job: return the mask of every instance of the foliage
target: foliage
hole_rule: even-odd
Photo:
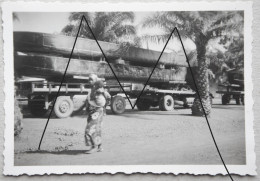
[[[133,26],[134,18],[134,12],[97,12],[93,13],[83,12],[85,13],[79,12],[70,13],[69,20],[71,22],[62,29],[62,33],[67,35],[74,36],[76,35],[79,25],[82,16],[84,15],[95,36],[97,40],[116,43],[127,43],[134,46],[139,46],[140,44],[139,38],[137,37],[136,32],[135,26]],[[81,29],[79,35],[81,37],[85,37],[90,39],[94,39],[85,21],[83,21]]]
[[[210,114],[211,106],[210,107],[209,85],[209,81],[208,79],[210,75],[209,72],[208,67],[210,63],[215,57],[211,55],[211,57],[206,58],[208,41],[221,37],[224,45],[229,40],[234,41],[229,44],[228,49],[233,50],[233,52],[228,50],[224,57],[229,57],[230,62],[233,59],[238,59],[234,52],[240,53],[239,61],[241,62],[243,55],[240,50],[241,50],[243,44],[241,39],[240,44],[234,42],[236,41],[234,37],[241,37],[243,34],[243,25],[244,19],[242,11],[187,11],[185,12],[160,12],[156,13],[153,17],[149,17],[144,21],[143,28],[152,27],[156,26],[164,30],[164,35],[156,36],[158,35],[149,35],[149,39],[159,42],[160,41],[166,41],[175,27],[178,29],[182,38],[187,38],[193,41],[196,46],[198,66],[195,76],[196,82],[198,89],[202,102],[206,114]],[[192,113],[196,115],[203,115],[203,111],[198,97],[197,97],[194,102],[192,109]],[[227,64],[228,62],[223,61]]]
[[[223,76],[227,76],[226,72],[231,69],[240,69],[244,67],[244,39],[242,34],[240,37],[232,37],[232,39],[227,38],[227,37],[220,39],[219,44],[223,44],[226,49],[224,52],[218,50],[215,52],[207,52],[206,56],[209,63],[209,67],[215,75],[215,80],[213,81],[217,84],[222,83],[221,80],[223,80]]]

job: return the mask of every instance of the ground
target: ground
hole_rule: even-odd
[[[86,115],[76,115],[70,118],[64,119],[51,118],[41,145],[41,151],[37,150],[38,146],[47,118],[35,118],[25,115],[23,121],[23,130],[20,136],[15,139],[15,147],[14,164],[17,165],[145,165],[190,164],[194,165],[199,164],[222,164],[210,134],[205,118],[192,116],[190,109],[177,108],[170,112],[159,111],[157,107],[148,111],[140,111],[128,109],[123,115],[114,115],[108,111],[108,115],[104,117],[103,132],[103,143],[104,151],[92,154],[85,154],[86,148],[84,145],[84,130],[86,123]],[[214,100],[214,103],[211,116],[209,121],[220,151],[226,164],[241,165],[245,164],[246,160],[245,154],[245,131],[244,106],[240,105],[221,105],[219,100]]]

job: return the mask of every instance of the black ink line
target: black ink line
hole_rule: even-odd
[[[92,35],[100,49],[105,59],[105,60],[108,64],[113,74],[120,86],[125,95],[129,102],[133,110],[134,108],[131,102],[124,89],[115,73],[106,56],[101,47],[94,34],[90,26],[89,25],[89,24],[84,15],[83,14],[83,18],[84,18],[89,29]]]
[[[206,112],[203,105],[201,97],[199,93],[197,85],[195,80],[194,75],[192,71],[188,57],[186,53],[186,51],[180,35],[178,30],[176,27],[176,31],[180,40],[181,44],[185,54],[188,65],[191,73],[192,77],[196,90],[201,106],[207,123],[209,129],[216,148],[220,158],[231,180],[233,181],[233,179],[226,165],[218,147],[215,139],[210,125],[208,119]]]
[[[151,73],[144,86],[135,103],[134,106],[132,104],[124,89],[114,71],[102,49],[95,36],[84,15],[83,15],[81,19],[77,34],[74,43],[66,68],[64,73],[57,93],[50,113],[43,132],[39,145],[38,150],[40,150],[40,148],[47,126],[55,104],[65,77],[71,58],[74,50],[83,20],[84,19],[85,20],[90,31],[92,35],[99,47],[114,76],[119,84],[122,90],[126,96],[132,108],[133,109],[140,98],[152,75],[168,43],[171,38],[171,37],[175,30],[176,30],[177,34],[182,45],[183,50],[185,54],[188,65],[191,72],[192,77],[196,90],[202,109],[205,116],[206,121],[216,148],[218,153],[225,168],[231,180],[233,181],[233,179],[228,170],[220,152],[215,139],[210,125],[207,116],[206,112],[203,106],[202,102],[198,89],[190,64],[185,48],[180,35],[178,29],[175,27],[171,33],[161,53]]]
[[[115,73],[106,56],[98,41],[95,36],[90,26],[89,25],[89,24],[84,15],[83,16],[84,20],[85,20],[90,31],[92,35],[100,49],[105,59],[105,60],[108,64],[112,72],[118,83],[120,87],[124,93],[129,102],[132,109],[134,109],[137,103],[144,91],[154,71],[159,62],[160,59],[168,43],[171,38],[172,35],[176,29],[176,26],[174,29],[171,33],[158,59],[152,70],[152,71],[149,76],[141,92],[138,96],[134,105],[133,106],[130,100],[121,83]]]
[[[146,86],[147,86],[148,83],[152,75],[160,60],[162,55],[163,54],[165,49],[168,44],[169,40],[171,39],[172,35],[177,28],[175,27],[171,33],[164,47],[163,46],[163,50],[162,50],[158,59],[152,70],[152,71],[143,88],[141,92],[137,98],[135,103],[133,107],[131,108],[134,109],[134,107],[135,107],[137,103],[144,91]]]
[[[61,87],[64,81],[65,77],[70,61],[72,57],[73,53],[77,40],[79,34],[83,19],[83,18],[82,16],[80,23],[76,37],[74,41],[73,47],[71,52],[70,55],[66,68],[63,75],[62,79],[60,83],[59,88],[55,97],[52,108],[51,109],[50,113],[48,117],[48,119],[45,126],[44,130],[42,134],[38,148],[39,151],[41,146],[42,140],[43,138],[47,127],[51,116],[56,102],[58,96],[60,92]]]

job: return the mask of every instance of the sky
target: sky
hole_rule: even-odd
[[[59,33],[69,22],[68,18],[70,13],[68,12],[17,12],[18,20],[14,21],[14,31],[28,31],[32,32],[53,33]],[[134,25],[137,25],[137,33],[139,36],[147,34],[151,34],[151,32],[154,34],[161,34],[162,30],[158,28],[154,27],[149,29],[144,29],[140,26],[143,20],[148,16],[152,16],[154,12],[135,12],[135,20]],[[173,50],[178,51],[182,50],[179,40],[175,39],[170,41],[165,50],[165,52],[169,52]],[[142,42],[142,48],[148,48],[154,50],[160,51],[164,48],[165,43],[158,44],[153,42],[148,42],[148,47],[147,46],[147,42]],[[195,49],[195,45],[191,41],[185,40],[184,43],[186,49],[190,50]]]
[[[19,19],[18,21],[14,21],[14,31],[28,31],[35,32],[52,33],[61,32],[62,28],[69,23],[69,22],[68,18],[70,13],[50,13],[52,12],[44,13],[27,12],[25,13],[21,12],[17,13]]]

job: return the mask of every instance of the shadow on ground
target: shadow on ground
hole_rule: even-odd
[[[33,151],[26,151],[22,153],[37,154],[39,153],[44,154],[54,154],[63,155],[61,154],[66,155],[74,155],[83,154],[88,150],[70,150],[54,151],[40,150],[37,150]]]

